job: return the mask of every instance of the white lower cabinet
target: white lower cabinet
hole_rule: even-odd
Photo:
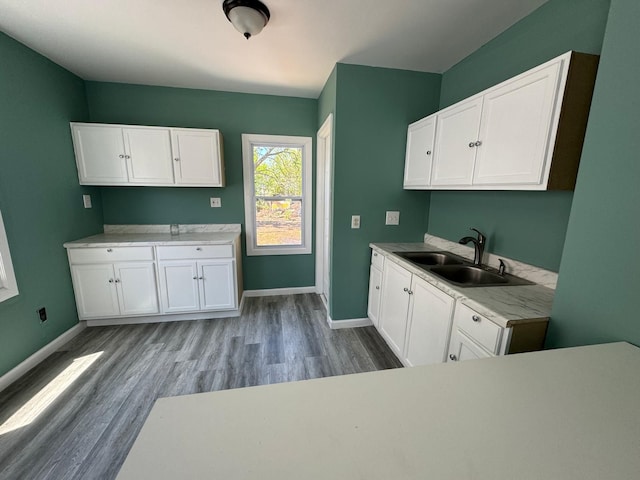
[[[237,308],[235,284],[235,262],[232,258],[228,260],[193,261],[170,261],[160,263],[160,276],[163,313],[175,313],[210,310],[224,310]]]
[[[405,269],[394,263],[390,262],[386,262],[383,275],[380,317],[378,329],[391,348],[399,357],[403,357],[409,306],[409,290],[411,286],[411,282],[412,274]]]
[[[368,305],[368,316],[375,326],[379,326],[380,311],[382,287],[384,262],[384,256],[374,251],[371,258],[371,264],[369,284]]]
[[[459,330],[457,328],[452,332],[449,350],[448,361],[462,361],[474,359],[485,358],[493,356],[479,346],[472,340]]]
[[[79,315],[81,319],[152,314],[159,312],[155,267],[153,262],[128,262],[112,264],[90,264],[72,265],[71,270]]]

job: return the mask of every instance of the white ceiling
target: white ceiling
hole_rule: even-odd
[[[307,97],[316,98],[336,62],[442,73],[548,0],[264,0],[271,12],[271,20],[262,33],[247,41],[228,21],[221,8],[222,0],[0,0],[0,29],[11,36],[83,78],[91,80]]]

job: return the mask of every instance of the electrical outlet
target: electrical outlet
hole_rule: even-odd
[[[38,308],[37,312],[39,316],[41,324],[47,321],[47,314],[46,309],[47,308],[43,307],[39,309]]]
[[[354,229],[359,229],[360,227],[360,215],[352,215],[351,220],[351,228]]]
[[[221,207],[221,199],[219,198],[210,197],[210,207],[213,208],[217,208]]]
[[[85,209],[89,209],[92,208],[92,203],[91,196],[87,194],[85,194],[82,196],[83,200],[83,204]]]
[[[399,225],[399,221],[400,213],[399,211],[387,211],[386,214],[386,219],[385,224],[388,225]]]

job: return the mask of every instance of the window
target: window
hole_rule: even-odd
[[[301,137],[242,134],[243,156],[247,255],[266,255],[307,254],[311,253],[311,172],[312,138]]]
[[[9,248],[1,212],[0,213],[0,302],[1,302],[19,294],[13,268]]]

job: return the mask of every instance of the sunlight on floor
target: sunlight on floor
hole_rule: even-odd
[[[103,352],[98,352],[93,354],[77,358],[67,368],[35,395],[21,408],[4,423],[0,427],[0,436],[28,425],[32,422],[50,405],[85,371],[101,356]]]

